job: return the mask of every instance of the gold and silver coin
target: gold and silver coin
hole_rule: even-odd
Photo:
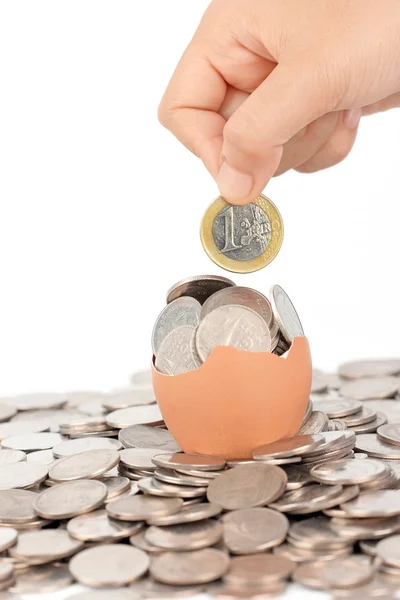
[[[283,221],[276,207],[265,195],[261,195],[253,202],[242,206],[229,204],[221,197],[217,198],[206,211],[202,221],[200,234],[204,249],[213,262],[226,270],[239,273],[248,273],[259,270],[269,264],[277,256],[283,241]]]

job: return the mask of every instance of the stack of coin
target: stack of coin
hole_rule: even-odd
[[[274,285],[271,290],[271,301],[259,292],[249,288],[236,286],[232,281],[222,277],[206,275],[191,278],[178,282],[167,293],[167,305],[160,314],[155,324],[152,336],[152,345],[155,358],[155,366],[161,373],[172,375],[183,373],[197,368],[205,361],[216,346],[227,345],[248,351],[269,352],[282,355],[289,349],[294,337],[304,335],[300,321],[292,303],[287,295],[280,286]]]
[[[135,374],[129,387],[106,394],[95,392],[76,392],[68,394],[38,394],[0,400],[0,587],[16,594],[42,594],[60,589],[75,581],[91,588],[104,588],[107,597],[174,598],[206,591],[218,598],[266,596],[281,593],[290,580],[302,586],[330,591],[335,598],[391,597],[400,583],[400,401],[400,360],[347,362],[336,375],[315,371],[312,396],[298,436],[254,448],[252,459],[234,460],[184,454],[168,430],[164,428],[151,386],[150,371]],[[94,600],[86,590],[80,600]],[[208,288],[199,286],[205,297]]]

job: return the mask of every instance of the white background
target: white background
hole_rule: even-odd
[[[217,188],[201,164],[157,123],[156,112],[162,92],[208,1],[202,0],[95,0],[41,1],[1,0],[0,15],[0,395],[38,390],[105,389],[126,382],[132,370],[149,365],[151,327],[164,302],[167,288],[185,276],[203,273],[224,273],[210,262],[201,246],[198,230],[203,212],[217,194]],[[282,213],[285,226],[285,242],[275,262],[257,274],[233,277],[237,282],[267,292],[271,284],[279,283],[288,291],[298,309],[311,344],[316,365],[331,369],[339,362],[355,357],[399,355],[399,166],[400,111],[363,119],[353,153],[341,166],[313,175],[287,174],[271,182],[266,191]]]
[[[167,287],[183,277],[207,272],[224,274],[204,253],[198,236],[202,213],[217,194],[216,186],[200,162],[159,125],[156,114],[162,92],[208,1],[202,0],[40,1],[3,0],[0,5],[0,394],[39,390],[90,388],[106,389],[124,382],[133,369],[146,366],[150,359],[150,336],[153,322],[164,304]],[[237,282],[267,292],[272,283],[282,284],[294,301],[311,343],[315,365],[330,368],[351,357],[399,355],[399,279],[397,268],[399,253],[399,166],[400,110],[362,119],[358,139],[350,157],[341,165],[314,175],[287,174],[272,181],[265,190],[281,211],[286,228],[283,249],[272,264],[256,274],[233,276]]]

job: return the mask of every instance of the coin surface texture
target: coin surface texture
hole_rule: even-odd
[[[118,544],[113,544],[87,548],[72,558],[69,564],[70,571],[74,578],[81,584],[97,588],[117,587],[126,585],[133,581],[140,578],[147,570],[149,566],[149,559],[145,552],[128,545]]]
[[[81,549],[83,547],[83,543],[70,537],[67,531],[60,529],[49,529],[40,531],[24,532],[20,533],[16,544],[8,550],[10,555],[18,559],[26,560],[32,564],[44,564],[56,560],[70,556]]]
[[[156,517],[160,517],[178,513],[184,504],[181,498],[161,498],[150,496],[140,495],[142,496],[130,496],[115,500],[107,504],[106,510],[110,517],[121,520],[132,521],[141,521]]]
[[[222,519],[224,528],[223,535],[225,543],[231,553],[236,554],[251,554],[263,551],[278,545],[285,539],[289,528],[289,520],[282,514],[269,508],[249,508],[230,512],[225,514]]]
[[[241,273],[249,273],[262,268],[271,262],[279,252],[283,239],[283,223],[280,215],[275,205],[266,197],[261,195],[252,203],[241,206],[228,204],[222,197],[217,198],[210,206],[204,215],[201,227],[201,238],[204,249],[210,258],[219,266],[229,271]]]
[[[151,526],[145,533],[145,538],[150,544],[170,550],[179,551],[183,551],[196,550],[212,546],[218,542],[222,535],[223,530],[221,522],[211,519],[199,522],[159,527],[157,526]]]
[[[283,493],[286,487],[287,477],[285,472],[278,466],[259,464],[255,464],[236,467],[223,473],[210,482],[207,492],[207,497],[210,503],[214,503],[227,510],[231,510],[264,506],[278,499]]]
[[[201,322],[197,330],[196,337],[196,345],[197,351],[202,361],[205,361],[213,349],[217,346],[231,346],[243,350],[251,351],[255,352],[270,351],[271,347],[271,338],[268,326],[262,317],[257,313],[246,307],[235,305],[227,305],[218,308],[207,315]]]
[[[34,507],[38,515],[44,518],[56,520],[70,518],[80,514],[94,510],[102,505],[107,495],[107,489],[104,483],[94,480],[78,480],[59,484],[45,490],[39,494],[34,504]]]
[[[229,565],[229,558],[226,553],[216,549],[206,548],[205,549],[188,552],[167,552],[153,558],[150,567],[150,574],[158,581],[173,585],[184,585],[208,583],[216,580],[223,576],[227,570]]]
[[[159,316],[155,324],[152,335],[152,348],[155,356],[159,351],[161,345],[169,333],[180,327],[187,326],[196,328],[199,323],[201,306],[199,302],[190,296],[183,296],[167,304]]]
[[[155,367],[161,373],[169,375],[176,375],[193,370],[200,366],[201,362],[197,358],[197,354],[193,351],[194,345],[194,341],[196,330],[193,326],[185,325],[172,330],[164,339],[161,344],[155,360]]]
[[[180,452],[181,450],[179,446],[169,431],[145,425],[134,425],[120,430],[119,439],[124,448],[153,448],[158,449],[160,453],[169,452]]]
[[[226,288],[214,294],[206,300],[201,309],[200,318],[201,320],[208,314],[217,308],[227,305],[241,305],[251,309],[262,317],[269,326],[272,325],[274,317],[271,304],[269,300],[259,292],[250,288],[235,286]]]
[[[76,480],[77,479],[95,478],[100,476],[114,467],[119,461],[119,455],[117,451],[109,449],[103,449],[99,450],[93,450],[87,451],[61,459],[54,465],[50,468],[49,475],[52,480],[59,482]]]
[[[30,488],[44,480],[47,476],[47,468],[43,465],[24,461],[9,464],[1,465],[0,472],[0,490],[15,488]]]

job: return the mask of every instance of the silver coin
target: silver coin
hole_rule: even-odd
[[[369,433],[375,433],[379,427],[387,423],[387,418],[383,413],[377,412],[376,417],[374,420],[365,424],[356,426],[348,427],[348,430],[354,431],[356,434]]]
[[[207,315],[201,322],[196,333],[196,348],[203,363],[216,346],[231,346],[240,349],[254,352],[271,351],[271,339],[268,326],[260,315],[246,307],[235,305],[227,305],[216,309]]]
[[[145,539],[151,544],[168,550],[181,551],[197,550],[212,546],[217,543],[222,536],[223,528],[221,522],[211,519],[198,522],[159,527],[155,526],[150,526],[145,533]]]
[[[70,537],[66,530],[60,529],[46,529],[46,530],[23,532],[20,533],[16,544],[8,550],[11,556],[15,558],[28,561],[31,564],[44,564],[70,556],[81,549],[83,547],[83,543]]]
[[[55,445],[53,448],[53,455],[57,458],[63,458],[81,453],[90,450],[108,449],[119,450],[122,448],[122,444],[118,440],[107,438],[96,437],[92,438],[87,438],[68,440]]]
[[[90,479],[99,477],[114,467],[119,461],[119,455],[117,451],[109,449],[93,450],[87,451],[61,459],[54,465],[50,469],[49,476],[53,481],[58,482],[70,481],[80,479]]]
[[[152,460],[156,466],[172,469],[181,468],[179,469],[190,470],[195,469],[199,471],[221,471],[225,466],[226,462],[222,459],[210,456],[181,453],[167,454],[156,454]]]
[[[398,400],[390,399],[372,400],[364,401],[363,405],[385,415],[389,422],[393,422],[400,421],[400,404]],[[1,423],[0,426],[1,429]]]
[[[122,429],[119,434],[119,440],[125,448],[155,448],[161,452],[178,452],[182,451],[168,430],[160,429],[154,427],[143,425],[135,425]]]
[[[291,491],[302,487],[312,482],[313,480],[310,474],[310,470],[308,467],[301,465],[289,465],[284,467],[287,477],[286,491]]]
[[[38,494],[31,491],[18,489],[9,489],[7,490],[0,490],[0,523],[6,523],[13,524],[24,523],[35,520],[37,516],[33,506]]]
[[[223,580],[232,585],[240,587],[262,588],[262,586],[271,582],[287,579],[295,567],[295,563],[289,559],[271,554],[257,554],[250,556],[245,556],[235,557],[231,560],[229,569]]]
[[[194,340],[196,329],[190,326],[183,326],[174,330],[168,334],[161,344],[155,360],[155,368],[161,373],[168,375],[178,375],[195,369],[199,367],[201,363],[198,359],[197,352],[194,351],[195,347]]]
[[[214,503],[227,510],[231,510],[245,508],[249,508],[266,505],[278,499],[283,493],[286,487],[287,479],[286,473],[280,467],[276,466],[260,464],[251,465],[236,467],[232,470],[226,471],[215,479],[211,481],[207,491],[207,497],[209,502]]]
[[[106,502],[114,499],[124,493],[131,490],[130,482],[128,478],[119,476],[104,476],[100,481],[106,485],[107,491],[107,495]]]
[[[345,449],[349,446],[353,448],[356,437],[353,432],[345,431],[329,431],[321,433],[324,442],[314,450],[307,453],[303,458],[303,460],[310,458],[317,457],[321,455],[326,456],[330,452]]]
[[[388,517],[400,515],[400,490],[381,490],[377,491],[370,491],[364,492],[354,499],[340,505],[343,511],[350,517]]]
[[[335,548],[340,548],[349,544],[349,540],[344,540],[330,528],[330,519],[324,516],[316,516],[292,523],[290,530],[290,539],[293,544],[306,549],[315,550],[321,550]]]
[[[162,548],[158,547],[151,544],[145,539],[145,535],[146,529],[141,529],[140,531],[129,538],[129,542],[135,547],[140,549],[146,552],[151,555],[158,555],[166,551]]]
[[[392,377],[385,377],[381,378],[373,378],[361,379],[344,383],[339,390],[341,395],[351,398],[361,400],[366,400],[378,398],[393,398],[396,394],[398,390],[399,384],[398,380]]]
[[[360,360],[342,364],[339,368],[339,375],[347,379],[353,379],[383,377],[391,376],[400,374],[400,359],[384,359],[382,360]]]
[[[67,532],[74,538],[86,542],[104,543],[127,538],[139,532],[143,527],[142,523],[134,522],[120,521],[110,518],[105,510],[99,510],[86,514],[78,516],[70,520],[67,525]]]
[[[26,461],[31,462],[38,463],[50,467],[56,460],[51,449],[46,450],[42,450],[31,452],[26,456]]]
[[[316,434],[314,435],[307,435],[294,437],[280,440],[260,446],[253,451],[253,457],[257,460],[262,460],[270,458],[285,458],[295,456],[300,456],[317,448],[323,443],[324,439],[322,435]]]
[[[28,452],[32,451],[49,449],[63,440],[58,433],[51,433],[45,432],[43,433],[35,433],[19,435],[6,438],[2,442],[2,446],[6,448],[25,451]]]
[[[173,485],[159,481],[153,477],[146,477],[138,480],[138,487],[143,493],[152,495],[168,497],[190,498],[201,497],[206,494],[207,488],[205,487],[194,487]]]
[[[9,464],[19,462],[26,460],[26,455],[23,451],[11,449],[0,449],[0,465]]]
[[[380,540],[376,539],[377,540],[360,540],[359,543],[360,549],[366,554],[370,556],[376,556],[376,547]]]
[[[18,531],[14,528],[9,527],[0,528],[0,552],[3,552],[15,544],[17,540],[18,535]]]
[[[197,300],[189,296],[183,296],[169,303],[163,310],[159,316],[155,324],[152,335],[152,344],[153,354],[157,355],[164,340],[171,332],[180,327],[188,326],[196,328],[200,321],[200,315],[201,305]]]
[[[5,399],[1,399],[0,403],[10,405],[14,407],[19,411],[34,410],[62,407],[67,401],[67,397],[65,395],[54,393],[36,393],[32,394],[28,394]]]
[[[175,472],[183,474],[189,476],[198,478],[202,478],[213,479],[219,475],[221,471],[206,471],[195,469],[186,469],[184,466],[180,467],[182,466],[178,467],[174,467]]]
[[[13,581],[13,567],[12,565],[8,563],[4,562],[0,563],[0,590],[7,588]]]
[[[154,471],[154,477],[160,481],[173,484],[200,487],[208,486],[210,482],[210,478],[195,477],[185,474],[169,469],[162,468],[160,467]]]
[[[275,317],[279,325],[281,331],[286,340],[291,343],[294,337],[299,336],[304,336],[304,332],[300,320],[291,300],[283,289],[283,288],[278,285],[274,285],[271,289],[270,294],[273,309]]]
[[[356,443],[356,448],[361,451],[366,452],[369,456],[384,459],[400,459],[400,447],[390,444],[388,444],[383,441],[374,434],[370,433],[371,434],[362,434],[357,436]]]
[[[250,288],[235,286],[222,289],[209,297],[203,305],[201,309],[200,318],[201,320],[208,314],[217,308],[228,305],[239,305],[247,307],[251,309],[262,317],[269,327],[271,327],[274,317],[271,305],[268,299],[257,291]]]
[[[324,412],[330,418],[343,417],[357,413],[362,409],[362,405],[360,401],[349,398],[335,397],[328,396],[320,399],[313,398],[313,403],[314,409]]]
[[[364,425],[370,423],[376,419],[377,413],[371,408],[366,406],[362,406],[362,409],[358,412],[340,419],[349,427]]]
[[[180,512],[175,514],[159,517],[153,517],[147,520],[149,525],[163,526],[174,525],[202,521],[216,516],[220,514],[222,510],[221,507],[211,503],[201,502],[199,504],[184,506]]]
[[[318,590],[323,590],[327,588],[327,584],[321,580],[320,574],[321,566],[324,562],[317,559],[314,563],[314,561],[307,562],[303,564],[300,564],[292,574],[293,581],[298,583],[306,587]]]
[[[105,397],[102,404],[105,409],[112,411],[133,406],[152,404],[156,402],[153,389],[151,388],[145,388],[143,391],[140,387],[139,389],[133,389],[125,391],[109,394]]]
[[[126,585],[140,578],[148,570],[149,564],[149,557],[142,551],[129,545],[117,544],[108,544],[86,549],[79,553],[70,560],[69,565],[69,569],[75,580],[84,585],[97,588],[117,587]]]
[[[392,423],[390,424],[383,425],[378,428],[377,433],[378,438],[384,442],[384,443],[391,444],[396,446],[400,446],[400,423]],[[0,463],[1,461],[1,451],[0,453]]]
[[[39,494],[34,504],[34,507],[38,515],[44,518],[56,520],[66,519],[94,510],[102,505],[107,495],[107,489],[103,482],[92,480],[79,480],[59,484],[53,487],[48,488]]]
[[[400,535],[393,535],[383,540],[379,541],[376,547],[376,554],[382,561],[388,565],[396,567],[400,567]]]
[[[5,423],[0,423],[0,440],[3,440],[12,436],[41,432],[49,430],[50,424],[41,420],[35,420],[31,419],[26,421],[13,421]]]
[[[326,414],[322,412],[318,411],[312,411],[311,415],[307,421],[303,423],[299,431],[298,435],[304,435],[317,434],[326,431],[328,426],[329,420]]]
[[[333,560],[340,556],[349,556],[352,552],[352,548],[348,546],[339,549],[319,550],[317,556],[314,551],[306,551],[305,549],[296,547],[289,543],[285,543],[273,548],[274,555],[285,557],[297,563],[307,563],[314,560],[323,561]]]
[[[371,581],[373,577],[374,571],[371,565],[367,562],[362,561],[357,557],[353,556],[348,558],[339,558],[335,560],[324,563],[321,567],[320,574],[322,581],[326,583],[329,587],[342,588],[353,588]]]
[[[55,592],[72,584],[72,579],[67,566],[60,563],[54,563],[49,565],[37,566],[23,569],[18,571],[15,582],[12,586],[11,590],[13,594],[31,594],[40,595]]]
[[[268,508],[252,508],[248,509],[237,510],[226,514],[222,518],[224,530],[223,533],[225,543],[231,553],[236,554],[251,554],[264,551],[280,544],[285,540],[289,527],[289,520],[282,514]]]
[[[129,468],[138,469],[143,469],[147,470],[154,471],[155,467],[154,463],[152,461],[153,457],[160,453],[159,450],[152,448],[130,448],[120,451],[121,464]]]
[[[369,459],[364,460],[360,463],[351,459],[344,459],[336,461],[330,461],[323,464],[312,467],[310,473],[313,479],[321,483],[330,484],[340,484],[344,485],[361,484],[367,483],[373,481],[382,475],[387,475],[389,471],[388,467],[381,461]]]
[[[270,507],[282,512],[287,512],[295,514],[307,514],[336,505],[336,499],[344,489],[339,485],[334,485],[330,486],[317,484],[312,484],[294,491],[287,492],[278,500],[270,504]]]
[[[184,296],[189,296],[194,298],[201,304],[203,304],[207,298],[222,289],[228,287],[235,286],[234,282],[224,277],[212,275],[201,275],[199,276],[189,277],[173,285],[167,292],[167,304],[171,302],[175,299]]]
[[[152,496],[138,495],[134,495],[115,500],[107,504],[106,509],[109,516],[118,520],[131,521],[142,521],[157,517],[161,517],[178,513],[181,509],[183,505],[182,499],[178,498],[161,498]]]
[[[0,404],[0,422],[4,422],[9,420],[10,419],[17,413],[17,409],[16,407],[9,404]]]
[[[0,471],[0,490],[5,490],[15,488],[27,488],[32,487],[47,478],[47,468],[43,465],[28,462],[27,461],[2,465]]]
[[[154,579],[163,583],[174,585],[190,585],[208,583],[216,580],[223,576],[228,569],[229,563],[229,558],[225,552],[210,548],[189,552],[166,552],[153,558],[150,567],[150,572]]]
[[[153,425],[164,422],[161,413],[157,404],[153,404],[154,405],[138,406],[132,407],[111,412],[107,416],[107,423],[111,426],[119,429],[133,425],[145,424],[143,425]]]

